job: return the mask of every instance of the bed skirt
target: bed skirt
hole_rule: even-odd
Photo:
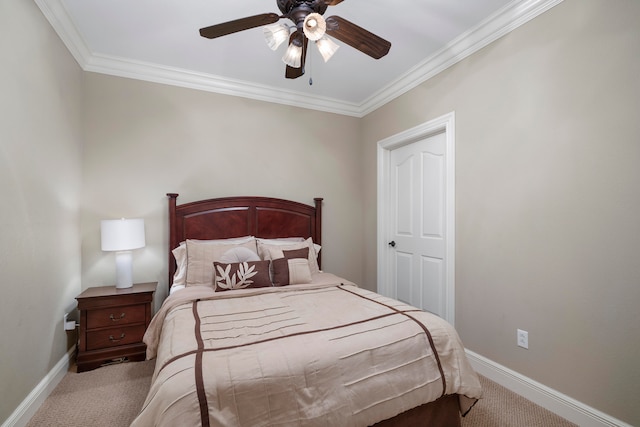
[[[401,427],[418,426],[447,427],[461,427],[461,420],[459,404],[459,399],[457,395],[445,395],[437,400],[417,407],[409,410],[389,419],[381,421],[375,424],[374,427]]]

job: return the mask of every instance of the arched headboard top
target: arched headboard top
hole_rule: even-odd
[[[251,235],[261,238],[295,237],[312,238],[314,242],[321,245],[322,198],[314,198],[314,206],[306,205],[298,202],[276,198],[245,196],[208,199],[177,205],[178,193],[168,193],[169,207],[169,282],[170,284],[176,269],[175,260],[171,251],[187,239],[213,240]],[[319,266],[321,261],[319,254],[318,259]]]

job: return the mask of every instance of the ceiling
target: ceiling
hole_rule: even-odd
[[[556,0],[348,0],[327,9],[325,17],[336,15],[348,20],[391,42],[390,53],[378,61],[335,39],[341,47],[326,64],[314,46],[310,45],[305,75],[294,80],[284,78],[285,66],[281,59],[287,46],[283,45],[275,52],[268,48],[260,27],[214,39],[205,39],[198,34],[200,28],[248,16],[271,12],[280,13],[274,0],[35,0],[59,36],[84,70],[175,85],[361,117],[560,2]]]

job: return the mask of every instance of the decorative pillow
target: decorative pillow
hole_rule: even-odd
[[[280,258],[278,259],[272,260],[273,276],[273,280],[274,286],[285,286],[291,284],[301,284],[310,283],[312,280],[308,259],[306,258],[293,258],[289,259],[285,258]]]
[[[283,250],[294,250],[308,248],[309,250],[308,256],[309,266],[311,273],[315,274],[319,272],[319,267],[318,267],[316,251],[312,239],[309,238],[303,242],[295,243],[284,245],[271,245],[259,242],[257,243],[258,251],[258,255],[264,260],[268,260],[284,258]]]
[[[308,246],[304,248],[292,250],[283,250],[282,252],[285,258],[287,259],[302,258],[306,260],[308,259],[309,250]]]
[[[243,247],[257,253],[255,239],[252,238],[244,243],[215,243],[193,240],[186,240],[187,254],[187,263],[186,286],[201,285],[205,285],[214,286],[214,270],[213,263],[220,260],[225,253],[231,249],[239,247]]]
[[[238,247],[234,247],[228,250],[221,256],[219,261],[225,263],[234,263],[254,261],[261,261],[260,257],[257,254],[255,250],[249,249],[245,247],[240,246]]]
[[[230,263],[214,262],[215,274],[215,291],[217,292],[240,289],[251,288],[268,287],[272,286],[269,275],[269,261],[249,261],[251,262]]]

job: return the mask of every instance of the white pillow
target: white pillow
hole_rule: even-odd
[[[270,260],[284,257],[283,250],[294,250],[309,247],[309,267],[312,274],[318,273],[319,269],[317,261],[317,256],[315,246],[311,238],[309,238],[303,242],[284,244],[268,244],[257,241],[258,255],[264,260]]]
[[[218,242],[214,244],[196,240],[186,240],[187,256],[186,286],[201,285],[205,285],[214,286],[214,267],[213,263],[217,261],[220,262],[223,255],[232,248],[243,247],[257,254],[255,239],[253,238],[243,243],[222,243]]]
[[[187,262],[187,253],[186,246],[183,241],[178,247],[172,250],[172,254],[173,254],[176,261],[177,267],[173,277],[173,281],[172,285],[178,285],[183,286],[186,284]]]
[[[257,253],[252,250],[242,246],[237,246],[239,247],[234,247],[226,251],[220,258],[219,262],[228,264],[260,261],[261,260]]]
[[[169,288],[169,293],[170,295],[180,290],[185,288],[185,285],[172,285],[170,289]]]
[[[218,239],[209,240],[187,239],[188,240],[196,241],[203,244],[220,244],[241,243],[245,243],[250,241],[254,241],[257,239],[253,236],[250,235],[246,236],[234,238]]]
[[[276,238],[270,239],[260,238],[256,238],[256,241],[262,243],[266,244],[281,245],[285,245],[293,243],[303,242],[306,240],[302,237],[286,237],[282,238]]]

